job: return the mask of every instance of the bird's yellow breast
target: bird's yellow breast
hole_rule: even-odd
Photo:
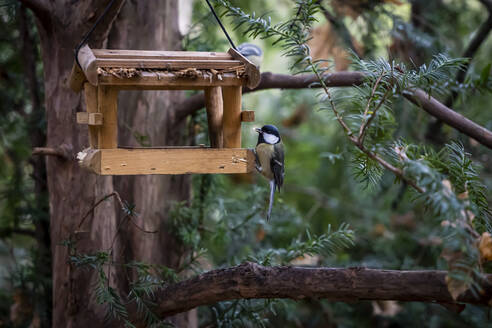
[[[274,177],[270,166],[270,162],[274,152],[274,146],[270,144],[264,143],[260,143],[262,144],[257,145],[256,150],[262,170],[261,172],[263,176],[264,176],[271,181]]]

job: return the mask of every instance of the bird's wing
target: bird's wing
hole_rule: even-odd
[[[280,187],[282,187],[284,179],[284,174],[285,170],[284,165],[284,150],[283,143],[279,143],[274,145],[274,153],[271,159],[270,163],[272,172],[273,172],[275,184],[280,192]]]

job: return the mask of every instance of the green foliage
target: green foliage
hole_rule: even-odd
[[[94,295],[97,303],[106,307],[106,320],[115,319],[119,321],[126,327],[135,327],[130,320],[127,308],[128,305],[134,303],[137,310],[137,314],[148,327],[162,327],[169,326],[169,322],[163,320],[156,315],[154,311],[155,303],[155,293],[167,285],[179,281],[175,271],[167,267],[148,264],[140,262],[132,262],[124,264],[118,264],[112,261],[112,251],[107,252],[101,251],[91,254],[78,254],[74,243],[66,242],[65,245],[69,248],[71,264],[79,268],[90,268],[97,274],[97,280],[94,289]],[[124,269],[134,273],[136,277],[135,280],[128,278],[128,294],[124,297],[111,285],[108,276],[111,270],[119,270]]]
[[[403,94],[414,88],[421,88],[431,95],[447,95],[451,91],[456,71],[465,69],[466,59],[449,57],[443,54],[436,55],[427,63],[409,69],[404,63],[382,59],[361,59],[356,56],[352,58],[354,68],[364,73],[366,77],[364,83],[350,91],[332,92],[325,84],[324,77],[331,67],[322,65],[326,60],[313,60],[305,43],[310,34],[298,31],[309,31],[312,21],[306,21],[305,28],[294,29],[291,34],[283,32],[283,28],[296,18],[291,18],[282,23],[272,24],[270,19],[249,15],[225,3],[228,15],[233,18],[238,27],[245,25],[244,31],[253,37],[274,37],[274,44],[281,43],[283,54],[299,56],[297,62],[301,67],[297,72],[315,74],[319,81],[310,86],[322,87],[324,91],[318,94],[321,109],[329,109],[344,131],[348,139],[358,147],[352,158],[355,178],[369,186],[380,186],[383,178],[383,166],[396,175],[396,179],[410,184],[423,193],[413,196],[422,201],[423,207],[438,224],[442,222],[442,258],[446,261],[449,271],[448,287],[454,296],[463,286],[477,293],[481,288],[478,282],[483,274],[477,243],[478,235],[490,226],[490,212],[484,187],[470,157],[459,143],[449,143],[440,152],[395,138],[393,134],[399,123],[393,108]],[[482,85],[489,83],[487,73],[483,73],[480,78]],[[262,261],[269,263],[272,251]]]
[[[382,167],[375,161],[362,152],[356,150],[356,154],[354,154],[352,160],[352,164],[354,168],[354,177],[361,183],[365,184],[365,188],[377,188],[384,172]]]
[[[271,321],[263,314],[266,312],[276,316],[277,311],[276,308],[281,306],[281,302],[276,300],[235,300],[233,301],[220,302],[210,307],[213,317],[209,324],[218,327],[247,327],[249,326],[265,328],[271,326]]]
[[[257,255],[249,257],[251,258],[249,259],[262,265],[283,265],[291,263],[293,260],[307,256],[322,255],[326,256],[334,254],[337,252],[354,245],[354,233],[347,224],[342,224],[337,231],[331,232],[331,226],[328,225],[327,232],[316,237],[311,236],[310,230],[306,230],[306,241],[301,241],[300,237],[292,241],[290,245],[286,248],[274,249],[268,249],[261,252]]]
[[[319,5],[318,1],[312,0],[301,0],[295,1],[295,16],[291,19],[284,22],[272,25],[271,17],[261,16],[257,16],[254,12],[250,14],[245,13],[241,8],[232,6],[229,1],[223,0],[214,1],[226,9],[225,15],[234,19],[235,27],[237,29],[244,27],[244,34],[252,38],[270,38],[274,39],[273,46],[278,44],[282,47],[284,55],[288,57],[302,57],[308,54],[309,49],[305,44],[310,38],[310,28],[316,20],[315,16],[319,9]]]

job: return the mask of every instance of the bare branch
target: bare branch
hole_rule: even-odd
[[[457,84],[460,84],[464,82],[467,72],[472,60],[479,48],[487,38],[487,37],[492,29],[492,11],[488,17],[486,21],[481,25],[479,29],[475,34],[473,38],[470,42],[462,57],[471,59],[465,64],[465,67],[457,72],[456,79]],[[458,93],[457,91],[453,91],[449,97],[446,100],[444,104],[449,107],[452,106],[457,97]]]
[[[258,86],[253,89],[243,88],[243,94],[246,93],[268,89],[298,89],[307,88],[312,84],[319,81],[315,75],[296,75],[276,74],[269,72],[261,73],[261,80]],[[323,75],[325,83],[328,87],[347,87],[361,84],[364,78],[364,74],[360,72],[346,72],[338,72]],[[179,119],[183,119],[187,116],[192,114],[205,106],[204,97],[203,92],[186,99],[176,107],[176,114]]]
[[[59,159],[67,160],[73,157],[71,155],[67,150],[62,148],[62,147],[57,148],[45,147],[33,147],[32,155],[54,156],[61,158]]]
[[[492,149],[492,132],[449,108],[437,100],[421,90],[418,89],[405,93],[405,97],[418,106],[424,109],[428,113],[461,132],[466,135],[474,139],[480,143]]]
[[[238,266],[210,271],[194,278],[171,285],[163,289],[158,295],[158,314],[164,317],[190,310],[198,306],[212,304],[221,301],[237,299],[287,298],[296,300],[309,299],[327,299],[331,301],[341,301],[352,302],[364,300],[384,300],[434,302],[448,304],[457,304],[450,295],[445,282],[446,271],[413,271],[379,270],[363,268],[329,268],[323,267],[317,268],[284,266],[274,267],[265,267],[250,262],[246,262]],[[458,302],[481,305],[488,305],[488,301],[492,296],[492,275],[487,275],[487,281],[483,282],[483,293],[477,298],[467,291],[458,298]]]

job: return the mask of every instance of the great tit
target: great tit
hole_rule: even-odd
[[[257,46],[253,44],[247,43],[243,43],[237,46],[237,50],[245,57],[249,60],[255,65],[259,67],[262,61],[263,53],[263,52],[260,47]]]
[[[257,144],[255,150],[256,168],[263,176],[269,180],[270,186],[270,191],[269,204],[267,216],[267,221],[270,219],[274,196],[275,188],[279,191],[283,184],[285,168],[284,167],[284,148],[278,129],[272,125],[264,125],[261,129],[257,128],[255,129],[259,134]]]

